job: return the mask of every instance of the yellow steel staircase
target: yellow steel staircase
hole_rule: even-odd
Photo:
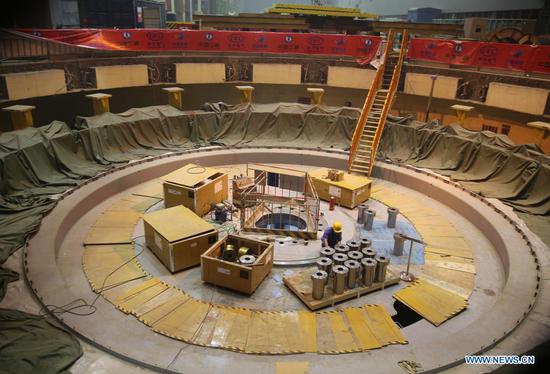
[[[407,32],[403,31],[400,51],[396,54],[393,50],[395,33],[391,29],[387,35],[384,61],[378,69],[362,109],[362,111],[357,123],[351,143],[348,165],[349,172],[370,176],[373,168],[376,157],[376,153],[387,115],[391,109],[399,81],[402,64],[406,53],[407,43]]]

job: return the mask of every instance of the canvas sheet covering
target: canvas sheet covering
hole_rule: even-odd
[[[55,121],[45,126],[0,134],[0,263],[24,243],[25,237],[38,229],[42,217],[55,206],[54,196],[113,166],[147,156],[207,145],[244,146],[297,146],[307,148],[332,148],[347,149],[360,111],[355,108],[318,107],[290,103],[237,105],[207,104],[202,111],[183,112],[168,106],[137,108],[119,114],[107,113],[98,116],[77,118],[73,126]],[[231,308],[205,307],[195,302],[187,304],[189,297],[177,290],[155,282],[138,294],[132,289],[149,280],[137,262],[131,260],[124,272],[103,283],[107,270],[92,266],[84,267],[94,287],[119,308],[134,315],[155,330],[172,329],[170,315],[190,310],[188,329],[173,331],[195,344],[252,352],[264,350],[259,334],[266,321],[275,326],[298,320],[304,329],[293,331],[289,337],[282,328],[270,348],[279,353],[287,350],[311,352],[360,351],[405,340],[399,338],[393,339],[384,313],[368,307],[330,314],[306,315],[266,315],[253,321],[249,312]],[[442,127],[390,116],[380,144],[378,157],[435,170],[488,197],[496,197],[515,208],[531,228],[549,243],[548,228],[550,208],[550,160],[534,145],[516,145],[505,136],[465,130],[459,126]],[[81,353],[77,342],[61,331],[43,328],[45,321],[36,316],[22,315],[16,311],[0,311],[0,323],[4,334],[19,333],[35,328],[46,335],[43,340],[34,339],[41,347],[21,350],[19,334],[2,348],[4,353],[15,350],[24,358],[18,362],[2,362],[1,366],[12,365],[19,372],[40,368],[43,363],[59,371],[65,370]],[[117,216],[117,211],[129,208],[138,213],[159,199],[155,196],[149,201],[124,200],[104,217],[106,225]],[[123,262],[129,244],[111,243],[97,252]],[[3,269],[0,274],[2,288],[17,275]],[[449,265],[440,259],[440,254],[435,250],[428,254],[443,270]],[[240,333],[244,325],[253,329],[251,341],[244,341]],[[453,266],[469,267],[469,258],[456,257]],[[56,364],[49,362],[52,347],[63,356]],[[124,230],[128,230],[137,215],[129,214],[125,219]],[[45,348],[49,344],[48,352],[39,357],[24,356]],[[435,227],[434,236],[452,236],[452,232],[439,233]],[[366,314],[371,321],[367,327],[361,322]],[[50,345],[49,337],[54,337],[59,347]],[[122,291],[128,292],[117,300]],[[194,329],[201,320],[200,329]],[[384,330],[375,330],[376,324]]]
[[[120,114],[106,113],[97,116],[76,118],[74,128],[57,121],[45,126],[0,134],[0,262],[4,262],[11,252],[22,245],[25,236],[38,228],[41,217],[56,205],[50,196],[59,193],[112,166],[144,157],[172,151],[208,145],[241,146],[294,146],[308,148],[348,148],[360,110],[356,108],[316,106],[291,103],[230,105],[222,103],[207,103],[201,111],[180,111],[170,106],[159,106],[131,109]],[[550,159],[534,145],[516,145],[505,136],[484,132],[469,131],[457,125],[443,127],[390,116],[379,147],[379,156],[393,161],[432,169],[462,183],[466,187],[483,195],[500,199],[526,215],[528,223],[530,215],[539,215],[534,220],[546,219],[550,211]]]

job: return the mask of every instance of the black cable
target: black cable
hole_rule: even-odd
[[[105,285],[109,277],[126,265],[141,255],[144,251],[146,247],[141,244],[136,242],[135,239],[145,236],[143,235],[133,239],[132,241],[134,245],[138,245],[142,248],[139,253],[136,254],[105,276],[101,287],[94,291],[98,294],[89,305],[83,298],[79,298],[61,306],[57,306],[52,304],[48,304],[41,308],[39,315],[44,316],[49,313],[59,316],[67,313],[78,316],[88,316],[94,314],[97,310],[95,304],[101,296],[101,292],[105,290]],[[74,311],[82,308],[89,308],[89,310],[85,312],[76,312]],[[72,304],[79,303],[76,305]]]

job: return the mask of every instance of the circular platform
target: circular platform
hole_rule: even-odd
[[[468,299],[469,307],[437,328],[423,319],[400,330],[409,342],[403,345],[393,345],[374,351],[364,351],[353,355],[368,355],[370,361],[382,372],[395,372],[398,362],[404,360],[420,363],[424,371],[459,363],[465,355],[486,349],[504,337],[518,325],[533,305],[538,286],[535,259],[519,228],[504,215],[482,199],[463,190],[445,180],[394,165],[380,164],[376,172],[372,206],[380,211],[375,229],[374,246],[386,251],[390,249],[389,232],[383,228],[383,214],[387,206],[396,206],[405,212],[399,223],[407,225],[430,243],[423,233],[429,226],[438,227],[442,221],[451,222],[455,231],[460,234],[470,251],[465,250],[458,257],[472,261],[445,261],[445,247],[418,250],[424,255],[416,258],[413,272]],[[93,300],[96,294],[91,289],[81,264],[85,250],[82,243],[102,212],[128,196],[142,196],[151,203],[145,210],[159,202],[158,198],[135,195],[148,182],[154,183],[156,178],[189,162],[200,160],[201,165],[209,166],[263,162],[293,164],[295,152],[299,152],[303,165],[345,168],[345,154],[283,149],[254,149],[234,150],[212,149],[208,151],[190,152],[137,162],[97,178],[65,195],[53,212],[44,219],[40,232],[30,241],[26,253],[26,271],[34,291],[44,304],[63,305],[77,298]],[[137,318],[123,313],[101,297],[96,303],[97,311],[88,317],[62,315],[62,321],[73,330],[111,352],[147,366],[179,372],[200,372],[206,369],[270,370],[275,362],[293,360],[293,356],[263,356],[202,347],[155,333]],[[153,256],[144,251],[139,260],[143,271],[205,303],[267,311],[288,311],[305,310],[303,304],[282,285],[281,278],[294,268],[277,268],[252,297],[236,296],[232,293],[204,285],[199,280],[198,269],[193,269],[176,276],[167,273]],[[377,303],[394,315],[394,293],[406,285],[402,284],[328,308],[336,311]],[[306,353],[299,356],[301,360],[310,361],[310,370],[322,369],[330,359],[331,368],[361,368],[360,360],[349,361],[346,354],[332,356],[316,353]],[[327,214],[327,222],[337,217],[348,224],[346,240],[370,234],[354,231],[356,213],[342,208]],[[391,260],[398,269],[404,266],[398,257]],[[137,221],[132,228],[132,236],[138,237]],[[448,277],[458,273],[466,273],[472,276]],[[496,312],[503,318],[492,319]],[[140,342],[141,349],[136,350],[136,341]]]

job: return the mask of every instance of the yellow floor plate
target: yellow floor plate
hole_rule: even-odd
[[[396,292],[393,297],[408,306],[434,325],[438,326],[467,307],[468,303],[464,298],[429,282],[419,279],[409,286]]]
[[[408,344],[406,339],[385,308],[380,305],[367,305],[326,312],[295,311],[283,312],[258,311],[212,304],[194,299],[180,290],[164,283],[143,271],[134,257],[136,252],[131,244],[131,235],[142,214],[162,197],[162,184],[158,181],[154,181],[111,205],[98,219],[87,235],[86,242],[100,245],[87,245],[84,252],[83,267],[93,289],[123,311],[132,314],[155,332],[196,345],[219,348],[253,354],[286,354],[310,352],[336,354],[377,349],[390,344]],[[388,205],[399,207],[402,214],[411,220],[428,245],[425,254],[427,275],[410,286],[396,292],[393,297],[409,306],[437,326],[466,307],[467,303],[463,296],[470,292],[475,274],[471,248],[451,222],[434,209],[423,206],[414,198],[395,191],[389,191],[384,183],[374,183],[373,196]],[[106,277],[105,288],[100,289]]]
[[[136,190],[132,193],[133,195],[149,197],[159,199],[163,199],[163,185],[161,180],[155,180],[148,183]]]
[[[84,240],[84,245],[112,244],[128,244],[132,242],[132,235],[135,227],[92,227],[88,232]]]
[[[112,288],[136,279],[142,278],[147,276],[136,260],[132,258],[133,254],[133,247],[130,245],[98,245],[96,246],[86,246],[83,258],[83,268],[92,288],[96,292],[100,292],[107,289]]]

